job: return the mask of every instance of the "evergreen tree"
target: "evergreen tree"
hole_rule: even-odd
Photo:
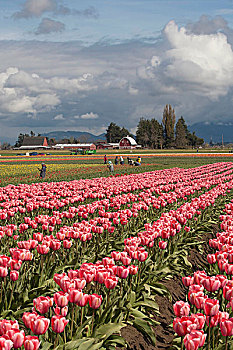
[[[22,146],[24,138],[24,134],[20,133],[18,136],[18,138],[15,144],[15,147],[19,147]]]
[[[202,138],[197,137],[194,131],[192,134],[190,132],[189,139],[189,144],[194,148],[195,148],[203,144],[204,143],[204,139]]]
[[[158,148],[162,148],[163,144],[163,128],[161,124],[155,119],[151,119],[150,124],[150,147],[158,149]]]
[[[108,143],[115,143],[119,142],[122,138],[126,136],[129,136],[133,137],[133,135],[129,133],[129,132],[125,127],[121,128],[121,127],[112,122],[111,122],[106,131],[107,131],[106,135],[106,139]]]
[[[136,136],[136,140],[139,145],[142,145],[142,147],[146,147],[150,146],[150,121],[143,118],[141,118],[137,127]]]
[[[175,113],[174,109],[172,109],[171,105],[166,105],[164,109],[162,123],[164,127],[164,135],[165,147],[168,148],[173,147],[175,142],[174,134],[175,134],[174,130],[175,124]]]
[[[176,133],[175,144],[176,148],[186,148],[188,144],[188,141],[187,136],[189,132],[188,131],[187,127],[183,118],[184,117],[180,117],[176,124]]]

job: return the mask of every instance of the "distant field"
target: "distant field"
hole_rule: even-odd
[[[42,181],[39,176],[39,169],[44,161],[47,166],[47,171],[45,181],[68,181],[76,179],[98,177],[111,175],[106,165],[103,164],[103,154],[106,154],[108,159],[114,161],[115,155],[126,154],[118,150],[114,153],[111,151],[100,154],[99,151],[96,155],[86,156],[71,156],[67,152],[53,151],[52,155],[40,156],[16,156],[15,151],[9,154],[5,151],[0,158],[0,187],[9,184],[29,183]],[[114,175],[144,172],[174,167],[185,168],[195,167],[207,164],[219,162],[228,162],[233,160],[233,153],[225,153],[215,152],[215,154],[201,152],[187,151],[174,152],[168,151],[159,152],[144,150],[146,151],[129,151],[124,158],[126,163],[122,166],[120,165],[114,166]],[[127,156],[135,159],[141,153],[142,163],[141,167],[132,167],[127,164]]]

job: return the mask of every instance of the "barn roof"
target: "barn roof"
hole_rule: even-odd
[[[22,146],[42,146],[44,142],[45,137],[43,136],[38,136],[34,137],[24,137],[23,141]]]
[[[137,144],[135,140],[131,137],[130,136],[126,136],[126,137],[121,138],[123,139],[127,139],[130,143],[132,146],[136,146]]]

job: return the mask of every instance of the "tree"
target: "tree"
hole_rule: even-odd
[[[146,147],[150,146],[150,121],[143,118],[141,118],[137,127],[136,135],[136,139],[137,143],[143,146],[144,147]]]
[[[199,146],[203,144],[204,143],[204,139],[202,138],[197,137],[194,131],[192,134],[190,132],[189,141],[190,145],[194,148]]]
[[[10,143],[6,142],[3,142],[2,146],[1,147],[2,150],[9,150],[11,146],[10,147]]]
[[[175,113],[174,109],[172,109],[171,105],[166,105],[164,109],[162,123],[164,127],[164,135],[165,147],[168,148],[173,147],[175,142],[174,134],[175,134],[174,130],[175,124]]]
[[[188,131],[187,127],[183,118],[182,116],[181,118],[179,118],[176,124],[176,133],[175,144],[176,148],[186,148],[188,144],[188,141],[187,136],[189,132]]]
[[[24,138],[24,134],[20,133],[18,136],[18,138],[15,144],[15,147],[19,147],[22,146]]]
[[[163,138],[163,126],[155,119],[151,119],[150,124],[150,146],[153,148],[162,148],[164,139]]]
[[[121,127],[112,122],[111,122],[106,131],[107,131],[106,135],[106,139],[108,143],[116,143],[120,141],[123,137],[128,136],[133,136],[133,135],[129,133],[129,132],[125,127],[121,128]]]

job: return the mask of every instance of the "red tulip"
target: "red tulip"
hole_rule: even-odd
[[[24,342],[24,346],[25,350],[38,350],[40,346],[40,342],[38,338],[39,337],[33,336],[29,336],[31,335],[27,336],[26,335]]]
[[[22,331],[15,329],[13,329],[8,331],[7,330],[6,334],[10,339],[13,343],[14,350],[15,349],[19,348],[23,345],[25,337],[24,331]]]
[[[232,336],[233,334],[233,318],[229,318],[231,319],[224,319],[220,321],[220,329],[223,336]]]
[[[13,346],[13,342],[9,339],[7,339],[3,336],[1,336],[0,339],[0,349],[5,350],[10,350]]]
[[[119,277],[124,279],[128,277],[129,273],[129,269],[127,267],[123,266],[117,266],[117,274]]]
[[[80,291],[82,290],[71,289],[69,292],[69,301],[72,303],[78,304],[78,302],[82,299],[83,295],[84,294]]]
[[[30,328],[33,333],[37,335],[45,334],[49,326],[50,320],[44,317],[40,316],[37,317],[37,318],[31,321]]]
[[[178,317],[174,319],[173,323],[173,327],[174,331],[179,335],[177,336],[185,336],[188,332],[188,327],[194,323],[192,319],[189,317],[184,317],[178,318]]]
[[[0,277],[2,277],[2,278],[7,276],[8,272],[8,271],[7,267],[4,267],[0,266]]]
[[[109,289],[114,289],[116,286],[118,281],[118,277],[114,276],[111,276],[107,277],[104,281],[105,287]]]
[[[54,300],[57,306],[62,307],[67,306],[69,301],[69,294],[65,292],[59,291],[61,292],[56,292],[54,295]]]
[[[15,270],[12,270],[10,273],[10,279],[13,281],[17,281],[19,277],[19,272]]]
[[[48,312],[50,308],[53,304],[53,299],[49,297],[45,297],[41,296],[33,300],[33,304],[37,311],[38,311],[42,314],[44,314]]]
[[[214,315],[218,314],[219,310],[219,301],[217,299],[213,299],[207,298],[206,300],[205,298],[204,305],[204,311],[205,315],[210,316],[214,316]]]
[[[206,333],[205,335],[203,331],[192,331],[191,333],[186,335],[184,339],[184,344],[186,349],[189,350],[196,350],[204,345],[206,337]]]
[[[184,316],[188,316],[188,315],[190,311],[190,307],[188,303],[186,302],[181,301],[177,301],[173,306],[173,308],[175,315],[179,317]]]
[[[102,302],[102,297],[101,295],[93,294],[89,296],[89,304],[91,308],[95,309],[99,308]]]
[[[66,325],[68,324],[69,320],[68,321],[65,317],[61,316],[53,316],[51,320],[51,326],[53,331],[57,333],[62,333],[64,330]]]
[[[81,307],[87,306],[85,305],[87,304],[89,299],[89,295],[88,294],[84,294],[83,292],[82,298],[78,301],[77,305]]]

